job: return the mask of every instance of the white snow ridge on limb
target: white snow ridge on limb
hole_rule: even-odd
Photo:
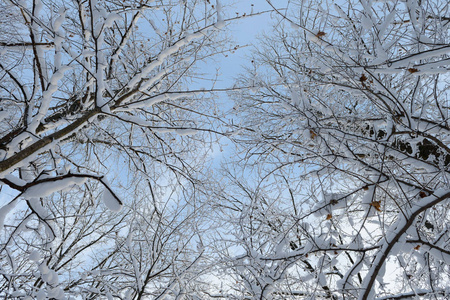
[[[50,195],[58,191],[62,191],[72,187],[76,185],[81,186],[87,179],[87,177],[83,177],[83,175],[79,176],[75,176],[79,174],[74,174],[74,176],[67,176],[66,178],[47,180],[42,182],[38,182],[37,184],[27,188],[21,196],[24,198],[36,198],[45,197]]]
[[[217,17],[217,21],[215,25],[217,29],[222,29],[225,25],[224,19],[222,13],[222,6],[220,0],[216,0],[216,7]]]
[[[104,187],[102,199],[103,202],[107,208],[114,212],[119,212],[122,208],[122,202],[115,194],[112,190],[107,180],[105,179],[101,179],[102,184],[103,183]]]

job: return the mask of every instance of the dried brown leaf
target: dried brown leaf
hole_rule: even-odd
[[[381,208],[381,201],[374,201],[369,204],[374,207],[377,211],[381,212],[382,211]]]

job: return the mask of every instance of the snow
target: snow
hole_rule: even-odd
[[[53,27],[56,33],[58,31],[65,20],[65,15],[66,13],[64,8],[62,7],[61,7],[58,12],[60,15],[55,20],[53,24]]]
[[[388,60],[388,56],[385,50],[379,41],[378,43],[377,41],[376,48],[376,59],[372,61],[372,64],[375,65],[380,64]]]
[[[23,186],[27,184],[27,182],[26,181],[19,178],[11,174],[8,174],[3,177],[8,180],[14,184],[19,186]]]
[[[151,130],[156,133],[162,134],[167,133],[171,133],[175,131],[175,129],[162,127],[152,127]]]
[[[38,126],[47,113],[51,103],[53,95],[58,89],[58,81],[62,79],[65,73],[72,68],[69,66],[61,66],[61,62],[57,60],[55,56],[55,67],[56,71],[52,76],[49,83],[50,83],[47,88],[43,93],[41,104],[38,113],[33,118],[30,124],[28,129],[30,132],[35,133]],[[60,52],[60,48],[54,51]],[[56,49],[61,47],[55,45]]]
[[[48,213],[42,205],[41,206],[40,199],[38,198],[30,198],[29,201],[28,200],[30,206],[33,210],[41,219],[45,219],[48,217]]]
[[[55,270],[49,269],[47,273],[41,275],[42,279],[47,283],[53,286],[58,284],[59,282],[59,278]]]
[[[95,56],[95,52],[91,50],[84,50],[81,54],[83,58],[89,58]]]
[[[37,16],[38,16],[43,7],[43,4],[41,0],[35,0],[34,3],[34,15]]]
[[[442,261],[444,264],[449,265],[450,265],[450,254],[446,253],[435,248],[431,248],[428,246],[421,246],[429,249],[428,252],[430,254],[436,259]]]
[[[362,15],[361,18],[361,24],[364,29],[368,31],[372,28],[373,24],[372,20],[366,16],[364,15]]]
[[[22,166],[26,166],[30,163],[29,162],[34,160],[39,153],[48,151],[57,145],[57,141],[56,140],[51,143],[45,146],[40,149],[39,148],[40,152],[37,151],[32,154],[18,163],[14,165],[7,169],[3,170],[0,174],[0,175],[9,173],[13,171],[15,169]]]
[[[50,290],[47,296],[47,298],[52,299],[50,298],[59,299],[57,300],[66,298],[65,297],[63,289],[60,287],[56,287]]]
[[[40,254],[37,250],[34,250],[30,253],[29,258],[30,260],[36,262],[40,260],[42,258]]]
[[[330,225],[331,223],[343,226],[347,226],[348,231],[346,232],[350,235],[343,235],[344,242],[339,247],[341,248],[346,247],[348,251],[352,256],[356,263],[352,264],[344,265],[344,259],[342,254],[338,259],[334,259],[332,264],[338,264],[337,266],[342,272],[346,272],[350,267],[352,270],[347,277],[350,281],[346,284],[348,289],[352,284],[353,282],[357,283],[356,273],[363,268],[362,275],[366,277],[367,271],[371,265],[363,263],[361,258],[358,257],[358,254],[354,255],[353,252],[355,252],[363,247],[375,244],[381,236],[380,232],[387,228],[383,227],[385,223],[380,219],[385,218],[388,220],[388,224],[392,221],[393,215],[395,212],[395,206],[391,203],[394,201],[388,201],[381,203],[386,205],[386,210],[383,209],[383,213],[378,213],[371,204],[373,204],[373,200],[379,200],[374,198],[373,193],[375,186],[371,186],[369,191],[363,190],[362,186],[360,187],[356,186],[360,183],[348,182],[357,192],[355,196],[356,201],[351,201],[351,199],[342,199],[336,202],[331,203],[330,204],[331,200],[335,200],[339,198],[344,198],[345,195],[333,195],[332,190],[329,191],[329,194],[323,194],[323,201],[320,205],[316,207],[318,211],[318,214],[322,216],[327,213],[332,213],[333,217],[330,222],[325,221],[325,218],[321,217],[313,222],[311,228],[306,229],[306,225],[301,229],[305,231],[306,237],[308,234],[312,235],[305,238],[308,239],[309,237],[309,242],[303,241],[300,247],[304,247],[305,248],[295,251],[290,250],[288,241],[292,236],[288,237],[280,242],[279,239],[271,240],[268,244],[267,248],[272,247],[270,246],[275,245],[271,251],[275,250],[275,254],[272,256],[267,255],[268,259],[273,258],[281,258],[289,256],[294,257],[294,256],[301,257],[302,251],[311,250],[320,247],[330,248],[330,245],[334,239],[330,239],[330,236],[335,233],[329,233]],[[181,40],[174,45],[170,48],[162,52],[160,56],[157,60],[150,64],[148,68],[144,68],[140,72],[139,69],[133,69],[133,72],[138,72],[137,76],[129,75],[134,77],[130,84],[132,84],[135,89],[139,88],[143,92],[148,92],[147,94],[141,93],[137,93],[136,98],[131,98],[127,100],[129,102],[123,102],[124,113],[125,112],[131,112],[130,115],[126,114],[122,117],[120,113],[116,114],[121,120],[131,122],[138,125],[143,127],[145,126],[151,128],[149,129],[146,128],[147,132],[150,130],[156,133],[174,133],[182,136],[187,135],[196,134],[198,131],[194,127],[196,126],[190,126],[191,122],[178,122],[182,128],[178,127],[172,128],[164,128],[161,121],[161,127],[155,128],[151,127],[157,122],[151,121],[147,121],[151,118],[146,118],[132,110],[136,109],[143,108],[151,106],[160,106],[151,108],[153,109],[148,109],[148,111],[157,111],[161,108],[165,108],[165,105],[157,105],[167,101],[174,101],[182,97],[187,96],[185,97],[195,96],[195,93],[176,94],[172,93],[162,94],[158,94],[157,88],[149,92],[148,89],[154,87],[156,83],[166,76],[168,74],[168,70],[164,68],[164,61],[168,59],[170,56],[177,55],[183,52],[185,50],[183,48],[190,42],[197,39],[202,39],[207,38],[208,31],[203,30],[198,32],[187,34],[183,39],[183,35],[180,36]],[[384,67],[386,69],[377,69],[372,71],[371,67],[368,67],[367,72],[373,72],[370,74],[380,74],[379,78],[388,89],[393,87],[388,84],[385,84],[385,82],[389,82],[390,78],[398,79],[397,83],[402,84],[401,76],[407,75],[405,80],[406,84],[411,80],[412,82],[414,80],[413,76],[416,76],[422,74],[428,74],[441,73],[447,71],[448,66],[449,62],[444,59],[437,62],[432,62],[428,65],[425,61],[423,66],[417,66],[419,72],[414,73],[410,75],[408,74],[405,66],[410,66],[411,61],[407,61],[407,59],[401,62],[397,68],[388,67],[386,60],[387,60],[397,53],[392,49],[396,47],[390,48],[389,45],[390,40],[386,40],[381,36],[384,29],[381,27],[392,29],[387,26],[390,26],[389,19],[394,15],[394,11],[391,11],[389,16],[383,21],[379,22],[375,22],[377,15],[370,15],[363,11],[362,13],[358,11],[360,17],[362,15],[361,24],[367,30],[373,30],[361,38],[370,40],[370,36],[375,34],[378,29],[380,31],[380,40],[368,44],[371,49],[374,45],[376,47],[375,51],[370,51],[370,59],[367,60],[367,63],[370,63],[370,60],[374,59],[373,64],[377,63],[384,64],[380,67]],[[315,120],[317,116],[312,113],[313,111],[314,104],[312,104],[312,107],[307,107],[310,101],[315,101],[314,97],[315,98],[321,98],[322,95],[317,95],[312,87],[310,91],[311,95],[303,94],[303,89],[298,87],[296,84],[295,87],[290,89],[288,84],[284,85],[280,84],[280,89],[285,89],[284,91],[288,97],[291,96],[291,99],[290,99],[299,111],[302,116],[298,119],[294,119],[296,118],[293,114],[286,117],[286,118],[282,120],[288,122],[287,117],[290,118],[289,122],[293,122],[293,128],[301,122],[301,126],[297,126],[303,130],[296,130],[294,136],[299,134],[303,134],[305,141],[309,141],[313,138],[311,132],[308,128],[304,130],[306,121],[304,120],[306,117],[310,118],[311,125]],[[108,48],[105,52],[106,56],[100,53],[101,54],[97,57],[95,53],[91,51],[86,51],[78,58],[79,60],[74,59],[73,63],[76,64],[77,60],[80,64],[84,63],[84,57],[96,56],[99,60],[93,59],[88,59],[93,63],[97,61],[100,64],[96,70],[90,65],[86,64],[88,72],[92,72],[97,84],[97,90],[94,90],[93,79],[82,87],[87,92],[97,93],[97,98],[98,102],[96,104],[103,107],[105,103],[105,99],[101,99],[108,88],[108,82],[105,75],[103,64],[110,62],[105,62],[105,57],[108,58]],[[46,211],[41,211],[42,207],[40,204],[40,199],[34,196],[38,195],[39,197],[48,195],[55,191],[71,186],[71,182],[64,182],[64,181],[52,183],[49,181],[47,182],[43,182],[31,188],[25,192],[24,196],[29,197],[33,196],[34,198],[29,199],[30,204],[33,209],[37,212],[40,217],[46,217]],[[316,136],[315,142],[317,147],[321,138],[327,136],[325,141],[329,142],[330,147],[334,150],[337,149],[339,155],[350,157],[352,157],[352,151],[359,150],[357,146],[354,147],[348,146],[348,149],[344,143],[339,143],[339,139],[348,139],[356,142],[357,137],[347,136],[343,133],[337,133],[333,136],[332,134],[337,131],[335,127],[328,130],[329,135],[328,137],[325,129],[317,133],[320,133],[320,138]],[[350,242],[351,238],[351,234],[356,235],[357,228],[352,227],[357,227],[363,223],[365,227],[360,234],[365,235],[367,234],[363,231],[368,228],[368,232],[372,229],[369,227],[375,227],[374,223],[367,219],[364,219],[365,215],[361,208],[365,208],[367,212],[369,209],[375,214],[373,215],[379,217],[378,221],[378,225],[377,230],[381,231],[373,235],[374,239],[369,241],[365,240],[363,243],[361,236],[357,236],[354,243]],[[120,19],[120,16],[115,14],[109,14],[106,10],[99,8],[98,13],[94,18],[94,24],[89,20],[85,23],[88,27],[92,23],[94,28],[97,24],[96,34],[101,35],[102,27],[106,28],[109,26],[113,26],[116,21]],[[105,205],[113,211],[119,211],[122,206],[116,194],[111,189],[107,183],[105,186],[102,196],[102,200]],[[60,79],[64,77],[63,67],[54,70],[53,76],[51,70],[48,82],[50,85],[47,92],[44,95],[43,100],[47,100],[53,97],[50,93],[61,87],[58,87],[58,83],[62,84]],[[321,273],[318,269],[316,274],[308,274],[307,276],[316,281],[317,279],[322,284],[326,284],[328,279],[329,284],[333,285],[338,278],[338,277],[331,276],[327,272]],[[21,144],[25,144],[33,142],[33,136],[25,134],[11,144],[11,145],[15,146],[10,150],[10,154],[11,154],[18,150]],[[220,28],[224,25],[224,21],[222,11],[221,3],[218,0],[216,4],[217,14],[217,23],[209,26],[211,27]],[[394,128],[397,132],[401,131],[401,127],[397,129],[397,124],[393,123],[398,121],[397,119],[393,120],[392,119],[388,119],[389,124],[375,124],[375,131],[379,129],[388,128],[388,135],[391,130],[389,128]],[[406,251],[409,249],[404,245],[406,233],[404,236],[400,237],[398,245],[393,247],[388,254],[392,256],[399,251]],[[390,228],[387,232],[386,238],[389,242],[389,240],[395,238],[403,224],[404,227],[405,223],[399,222],[394,226]],[[335,72],[338,68],[337,66],[325,58],[322,59],[326,62],[320,65],[316,65],[322,70],[327,72],[330,71]],[[322,50],[330,52],[324,54],[331,56],[330,57],[334,58],[336,54],[340,56],[345,57],[345,53],[340,55],[339,51],[343,51],[338,47],[332,46],[328,46]],[[391,156],[395,159],[399,158],[399,164],[414,164],[415,167],[418,164],[412,160],[407,160],[407,157],[401,154],[394,154]],[[327,34],[324,38],[324,40],[329,40],[331,44],[333,41],[340,42],[339,40],[334,40],[335,35],[333,35],[333,31],[328,25],[324,25],[322,30],[327,30]],[[417,128],[421,127],[429,127],[430,131],[429,132],[430,134],[440,129],[432,124],[428,124],[425,122],[417,122]],[[347,161],[343,159],[339,158],[331,163],[329,169],[324,171],[324,173],[328,172],[331,168],[336,167],[338,168],[346,163]],[[32,253],[26,252],[28,254],[31,261],[39,262],[33,265],[37,265],[42,259],[38,251],[34,251]],[[377,186],[377,194],[383,195],[383,189],[389,190],[393,186],[383,182]],[[441,253],[432,253],[433,251],[436,252],[436,248],[432,251],[431,251],[425,247],[422,247],[421,251],[429,251],[431,255],[443,260],[448,263],[447,257],[442,257]],[[42,274],[42,278],[48,282],[52,282],[53,278],[57,278],[53,272],[49,271],[44,274]],[[383,264],[376,277],[382,283],[384,272],[383,268],[389,268],[389,265]],[[342,18],[343,19],[338,21],[338,24],[342,25],[345,21],[350,19],[339,7],[338,11]],[[353,53],[352,55],[356,58],[359,53],[363,51],[360,47],[360,45],[355,46],[351,45],[349,47],[353,49]],[[274,279],[269,277],[270,276],[264,277],[268,274],[263,274],[260,279],[266,283],[271,284],[277,282]],[[10,180],[22,186],[24,186],[27,182],[11,175],[6,176],[12,176]],[[363,73],[365,68],[353,69],[357,75],[353,79],[355,83],[355,80],[358,84],[358,77]],[[3,221],[6,215],[12,210],[10,208],[8,211],[8,205],[0,209],[1,215],[3,215]],[[421,205],[431,205],[436,198],[435,197],[428,199],[424,202],[422,201],[418,203]],[[373,259],[377,252],[377,250],[372,250],[365,253],[369,258],[369,259]],[[317,257],[322,254],[318,252],[316,257],[313,253],[310,259],[315,266],[317,261]],[[286,103],[291,103],[287,101],[281,104],[291,112],[295,109],[290,105],[286,105]],[[345,225],[345,219],[344,215],[348,215],[353,215],[354,219],[349,217],[348,221],[352,226]],[[417,95],[417,97],[432,97],[431,92],[431,87],[430,90],[422,95]],[[374,6],[371,7],[372,3],[366,2],[366,10],[370,11],[374,11]],[[41,107],[38,105],[35,107],[30,109],[30,112],[34,112],[30,116],[35,116],[36,111]],[[368,164],[376,163],[376,159],[372,156],[367,159]],[[347,208],[348,203],[348,212],[339,211],[335,214],[335,210],[338,208]],[[305,213],[303,210],[309,210],[309,205],[300,205],[302,210],[302,214]],[[378,245],[381,247],[381,251],[386,248],[385,243],[385,239]],[[363,93],[360,91],[351,90],[349,86],[348,90],[355,93],[352,96],[350,93],[349,97],[354,96],[358,93]],[[365,182],[368,182],[374,179],[374,177],[362,177],[361,181],[362,180],[369,180]],[[399,73],[399,76],[384,76],[385,73],[394,73],[392,74]],[[62,25],[57,22],[54,22],[54,27],[62,29]],[[262,258],[259,257],[255,257],[255,268]],[[53,290],[48,296],[52,296],[56,298],[59,296],[56,290],[53,296]],[[91,38],[88,45],[86,42],[87,47],[93,47],[94,42]],[[356,24],[357,20],[355,17],[355,20],[349,11],[349,15],[351,16],[352,24]],[[270,266],[266,266],[264,270],[271,274],[271,275],[276,273],[270,273]],[[339,83],[341,79],[337,77],[330,77],[333,81],[335,80]],[[319,197],[320,199],[320,192],[316,191],[314,194],[314,198]],[[322,233],[322,239],[315,239],[314,236]],[[411,214],[416,210],[421,208],[420,207],[411,209],[408,213]],[[388,91],[381,86],[377,86],[382,92]],[[58,44],[63,42],[61,38],[57,37],[56,39]],[[104,297],[106,297],[107,289],[105,288],[102,292]],[[337,112],[336,117],[340,118],[339,111],[334,111],[334,107],[332,113]],[[243,234],[238,237],[244,236],[247,240],[253,237],[251,236],[246,236]],[[411,205],[416,201],[420,200],[412,197]],[[52,146],[56,151],[59,148],[53,147],[60,141],[56,141]],[[277,127],[283,130],[283,129],[290,130],[290,128],[282,128],[282,124]],[[310,34],[310,38],[317,39],[317,38],[314,34]],[[361,170],[356,168],[349,171],[359,172]],[[182,63],[192,58],[190,57],[185,57]],[[400,122],[407,121],[407,116],[399,121]],[[251,82],[250,85],[258,86],[260,84]],[[399,101],[403,100],[402,93],[401,91],[400,94]],[[133,257],[130,257],[130,262],[133,258],[133,265],[136,266],[135,262]],[[395,102],[389,102],[387,106],[391,105],[395,105]],[[104,108],[104,112],[108,112],[108,108],[106,105]],[[286,228],[290,225],[288,219],[286,222]],[[428,45],[422,45],[423,49],[427,49]],[[63,58],[63,63],[71,58]],[[353,167],[352,162],[348,162],[351,169]],[[51,168],[55,170],[59,168],[56,165]],[[307,199],[302,199],[300,197],[298,201],[307,201]],[[101,39],[98,40],[100,41],[97,46],[102,46]],[[130,237],[127,241],[127,243],[131,243],[131,234]],[[287,210],[286,214],[291,216],[291,212]],[[261,289],[261,287],[257,287],[256,285],[252,285],[256,289]],[[349,98],[349,103],[352,103],[354,99]],[[332,121],[330,122],[332,125],[330,127],[334,126],[333,124],[338,124],[338,122],[333,123]],[[129,15],[128,11],[124,16],[131,16],[131,12]],[[374,24],[377,24],[377,30],[373,28]],[[53,65],[49,63],[49,69],[50,71]],[[303,109],[310,109],[310,111],[300,111]],[[280,208],[275,204],[273,207],[276,209]],[[405,194],[410,196],[410,192],[406,191]],[[118,54],[116,53],[114,58],[119,58]],[[323,101],[327,102],[327,98],[323,97]],[[331,181],[338,177],[330,177]],[[257,255],[258,251],[255,251],[252,255]],[[344,26],[340,27],[344,31],[346,30]],[[355,116],[355,123],[359,122],[356,117]],[[358,31],[360,30],[359,25],[356,25]],[[387,150],[387,154],[390,155],[389,151],[394,151],[392,150]],[[394,172],[392,175],[393,177],[398,174]],[[318,49],[314,45],[310,45],[315,49]],[[58,100],[55,98],[51,100],[55,102]],[[265,251],[265,248],[261,248],[261,252]],[[92,102],[86,106],[89,107],[89,105],[93,106]],[[6,111],[2,114],[7,117]],[[293,228],[298,227],[296,222]],[[431,60],[436,60],[434,55],[432,58]],[[364,197],[362,205],[360,200]],[[379,286],[376,282],[374,288]],[[434,108],[431,107],[426,109],[432,110]],[[349,122],[352,122],[353,119],[349,118]],[[33,159],[38,157],[33,154]],[[411,54],[406,53],[405,56],[406,57]],[[386,161],[386,164],[390,164],[390,161]],[[41,253],[47,253],[40,249]],[[373,109],[373,106],[370,106],[369,109]],[[345,130],[345,123],[342,128]],[[101,1],[99,5],[104,5]],[[425,38],[420,37],[420,41]],[[419,50],[413,50],[415,51],[421,51],[419,46]],[[116,83],[111,83],[111,87]],[[308,84],[308,88],[310,87],[308,82],[304,84]],[[339,215],[341,215],[341,219],[338,219]],[[314,219],[314,215],[309,218]],[[248,269],[243,268],[243,270],[248,271]],[[334,285],[329,287],[334,289]],[[64,89],[67,89],[71,86],[68,86]],[[299,105],[302,102],[304,106]],[[286,230],[283,228],[280,228],[280,230]],[[154,31],[150,32],[155,35]],[[81,52],[82,47],[78,50]],[[245,130],[244,134],[249,131]],[[45,159],[44,155],[37,158],[43,157]],[[28,181],[32,182],[33,178]],[[353,73],[349,75],[353,77]],[[301,74],[293,74],[297,75],[301,76]],[[140,96],[139,100],[135,100]],[[282,138],[281,136],[282,132],[280,134],[280,139]],[[180,139],[175,136],[178,141]],[[303,137],[299,137],[300,141]],[[416,139],[413,143],[417,143]],[[74,161],[76,164],[76,156]],[[423,174],[423,178],[427,177]],[[87,13],[88,17],[91,14]],[[265,77],[265,74],[260,75]],[[264,87],[264,84],[259,86]],[[97,121],[94,117],[94,122]],[[128,125],[125,124],[125,127],[128,127]],[[47,128],[52,128],[51,125]],[[300,190],[304,187],[299,187]],[[408,230],[407,234],[411,233]],[[351,243],[347,246],[346,243]],[[137,281],[135,281],[134,284],[135,286]],[[67,24],[61,23],[65,26]],[[296,32],[297,35],[301,33]],[[82,44],[83,40],[79,42]],[[406,106],[408,104],[402,103]],[[156,192],[161,193],[160,190]],[[380,181],[373,181],[376,182],[382,182]],[[364,24],[365,21],[368,24]],[[434,52],[435,55],[438,52]],[[123,81],[125,85],[126,81]],[[366,86],[369,86],[368,82]],[[341,88],[345,90],[345,87]],[[135,126],[129,126],[131,127],[137,127]],[[235,127],[239,129],[239,126]],[[320,152],[315,154],[321,154]],[[377,165],[373,167],[379,167]],[[437,171],[432,169],[431,171]],[[325,188],[322,190],[326,190],[326,186]],[[285,229],[290,231],[291,229]],[[367,235],[371,235],[371,232]],[[420,253],[417,250],[416,253]],[[46,298],[46,295],[42,296]],[[146,96],[141,96],[142,95],[148,95]],[[161,137],[164,138],[169,138],[167,137]],[[263,220],[268,221],[269,219]],[[301,238],[304,239],[303,235]],[[149,22],[154,22],[150,20]],[[114,43],[114,48],[116,45]],[[322,120],[317,120],[318,122]],[[364,173],[362,176],[366,175]],[[309,202],[305,204],[312,203]],[[353,265],[355,267],[353,270]],[[36,293],[38,290],[36,288]],[[175,90],[175,87],[172,89]],[[370,112],[367,113],[370,115]],[[279,221],[283,222],[284,220]],[[410,38],[409,36],[406,38]],[[120,53],[120,49],[118,53]],[[73,58],[74,56],[71,54]],[[402,125],[398,125],[399,127]],[[366,195],[364,196],[364,192]],[[266,247],[265,245],[262,247]],[[358,258],[360,259],[358,262]],[[431,96],[427,95],[430,94]],[[138,117],[141,116],[142,118]],[[272,143],[275,144],[276,142]],[[294,148],[295,146],[291,147]],[[439,171],[443,172],[442,170]],[[264,233],[263,231],[260,232]],[[251,264],[252,262],[248,263]]]
[[[5,220],[8,213],[10,213],[11,210],[14,209],[17,203],[17,199],[19,198],[16,198],[14,199],[6,205],[0,208],[0,230],[3,229],[4,223]]]
[[[18,135],[11,141],[7,144],[8,156],[12,155],[13,153],[18,152],[20,151],[19,146],[26,146],[34,137],[28,132],[22,132],[22,133]]]
[[[393,62],[390,68],[398,68],[402,67],[404,68],[408,68],[416,62],[422,60],[432,58],[438,56],[444,55],[450,53],[450,46],[443,46],[438,48],[437,48],[417,53],[413,54],[410,54],[404,58],[398,59],[397,61]]]
[[[98,37],[97,38],[103,33],[103,28],[104,28],[102,23],[97,23],[95,26],[93,33],[94,31],[94,37]]]
[[[411,74],[413,76],[427,75],[440,74],[445,74],[449,72],[450,71],[445,68],[433,68],[430,66],[426,65],[426,66],[420,68],[419,71]]]
[[[155,123],[148,121],[144,120],[139,117],[126,114],[128,115],[120,115],[120,119],[123,120],[136,124],[143,127],[150,127]]]
[[[57,85],[58,81],[62,79],[64,77],[64,73],[72,69],[72,67],[68,66],[63,66],[55,72],[52,76],[50,80],[50,84],[53,85]]]
[[[450,190],[444,189],[439,189],[435,191],[434,190],[433,194],[427,197],[422,198],[417,202],[414,204],[411,210],[413,212],[420,210],[424,207],[427,207],[440,198],[443,200],[447,200],[450,196]]]
[[[119,15],[115,13],[110,13],[112,14],[109,14],[104,23],[104,27],[106,27],[107,28],[112,27],[113,23],[123,18]]]
[[[50,270],[45,262],[44,262],[40,264],[38,268],[39,271],[41,275],[44,275],[50,272]]]
[[[431,298],[433,294],[436,300],[441,298],[436,298],[440,293],[439,294],[440,291],[436,289],[431,290],[416,288],[413,286],[414,290],[411,292],[399,293],[392,295],[385,296],[376,298],[376,300],[381,300],[402,299],[418,299],[423,298],[417,295],[419,294],[429,294]]]
[[[189,128],[185,129],[177,129],[176,128],[175,133],[181,136],[189,136],[197,134],[199,132],[195,129],[192,129]]]
[[[112,211],[115,212],[119,212],[122,208],[122,204],[120,200],[113,194],[110,187],[105,182],[105,180],[102,180],[105,185],[103,192],[102,200],[106,207]]]
[[[43,300],[47,298],[47,294],[44,289],[41,289],[40,291],[36,293],[36,300]]]
[[[152,62],[145,67],[128,82],[127,87],[131,89],[137,84],[147,77],[150,73],[158,67],[161,66],[166,59],[173,54],[177,53],[180,48],[186,45],[191,41],[206,36],[209,31],[211,31],[211,28],[207,27],[203,29],[193,33],[187,35],[181,39],[171,46],[166,48],[158,55],[157,59]],[[152,83],[160,78],[165,75],[166,71],[163,70],[146,82],[140,88],[141,92],[145,90],[152,85]],[[218,29],[225,24],[223,20],[216,23],[214,31]],[[216,9],[221,12],[220,2],[218,0],[218,5],[216,5]],[[218,13],[218,19],[222,18],[221,13]]]
[[[23,298],[26,294],[22,291],[14,291],[10,294],[11,297],[20,298],[18,297]]]
[[[222,6],[220,0],[216,0],[216,7],[217,17],[217,21],[215,25],[215,26],[217,29],[221,29],[224,28],[225,24],[224,19],[222,13]]]
[[[374,259],[371,267],[362,284],[362,291],[359,299],[361,299],[367,289],[372,289],[369,298],[373,298],[374,289],[370,279],[375,275],[378,279],[379,273],[383,269],[386,262],[387,256],[396,254],[395,251],[400,250],[396,248],[397,244],[401,249],[403,245],[402,243],[404,238],[402,232],[406,231],[406,226],[412,226],[406,221],[431,205],[436,203],[436,201],[442,201],[447,200],[450,196],[450,190],[441,189],[436,191],[431,195],[420,200],[414,204],[410,211],[406,211],[398,217],[398,220],[386,230],[385,238],[380,241],[380,250]],[[440,255],[440,259],[446,261],[447,257],[444,257],[439,251],[435,254]]]
[[[82,185],[86,181],[87,177],[69,177],[61,179],[42,182],[32,186],[27,189],[21,196],[24,198],[36,198],[45,197],[57,191],[64,190],[71,187],[75,185]]]
[[[0,110],[0,122],[4,120],[2,119],[4,119],[9,116],[9,115],[8,111]]]
[[[186,93],[173,93],[171,94],[167,93],[160,95],[155,96],[153,97],[149,97],[147,100],[132,102],[126,105],[128,110],[133,110],[137,108],[145,107],[149,107],[155,104],[165,101],[171,101],[179,99],[179,98],[190,97],[195,95],[195,92],[188,92]]]
[[[394,8],[386,17],[382,24],[378,25],[377,26],[379,33],[378,31],[378,36],[383,37],[386,31],[386,30],[388,27],[392,22],[396,13],[396,11]]]
[[[368,188],[367,192],[365,193],[363,198],[361,202],[363,204],[368,204],[372,203],[373,200],[375,200],[375,185],[370,185]]]

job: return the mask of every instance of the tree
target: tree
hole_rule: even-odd
[[[177,297],[201,292],[194,283],[203,268],[195,268],[203,257],[201,247],[196,247],[198,231],[193,231],[204,212],[194,195],[201,186],[198,175],[208,153],[216,139],[213,133],[220,132],[220,114],[209,91],[196,87],[195,76],[201,76],[194,65],[228,50],[219,31],[224,25],[220,2],[211,5],[208,1],[147,0],[105,1],[90,0],[52,1],[39,0],[29,1],[10,0],[0,4],[5,18],[0,25],[1,36],[0,89],[0,179],[4,195],[13,195],[10,199],[5,196],[0,211],[1,236],[0,241],[0,295],[6,298],[27,297],[62,299],[69,296],[86,298],[107,297],[135,299],[152,296],[156,299],[164,296]]]
[[[361,0],[338,4],[331,1],[288,1],[285,8],[274,7],[280,19],[272,34],[264,37],[256,49],[247,72],[237,83],[247,91],[233,94],[236,110],[239,115],[241,131],[234,139],[242,145],[241,170],[229,171],[226,191],[217,203],[217,209],[233,218],[226,240],[233,250],[225,260],[235,268],[233,275],[241,284],[242,297],[272,298],[393,299],[436,299],[448,296],[450,253],[450,236],[448,231],[450,186],[448,181],[450,160],[449,137],[449,26],[448,1],[400,1],[376,2]]]

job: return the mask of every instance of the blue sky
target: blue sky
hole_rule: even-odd
[[[257,36],[270,28],[272,21],[269,13],[265,13],[263,14],[246,18],[232,23],[226,28],[235,41],[236,45],[243,46],[248,45],[248,47],[242,47],[233,54],[223,58],[220,63],[220,67],[223,76],[222,80],[226,82],[230,81],[231,84],[233,78],[237,75],[242,72],[242,66],[247,64],[246,56],[250,55],[252,49],[251,45],[257,42]],[[254,13],[263,11],[267,11],[271,9],[269,5],[263,0],[241,0],[232,7],[226,10],[231,13],[236,13],[249,15],[253,11]]]
[[[247,58],[251,53],[252,47],[257,41],[257,36],[271,28],[271,14],[267,12],[259,15],[244,18],[227,23],[227,26],[223,29],[225,34],[231,37],[231,47],[239,45],[238,50],[233,53],[221,54],[214,56],[214,61],[198,62],[197,65],[202,73],[205,73],[205,81],[198,82],[200,87],[208,89],[211,87],[210,79],[214,78],[218,69],[219,76],[215,84],[215,88],[220,88],[225,89],[233,85],[234,79],[236,76],[243,72],[243,66],[249,63]],[[263,0],[243,0],[239,1],[234,4],[224,3],[230,1],[222,0],[223,12],[226,18],[232,18],[238,16],[249,15],[251,12],[256,13],[270,10],[272,8]]]

